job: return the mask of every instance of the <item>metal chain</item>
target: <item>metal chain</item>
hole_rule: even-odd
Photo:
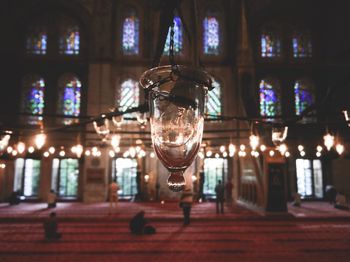
[[[174,52],[174,34],[175,34],[174,30],[175,24],[173,20],[171,27],[170,25],[170,37],[169,54],[169,62],[173,69],[175,67]]]

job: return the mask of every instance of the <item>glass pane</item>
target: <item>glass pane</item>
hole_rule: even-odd
[[[120,93],[119,106],[120,111],[124,111],[131,107],[137,107],[139,104],[139,89],[138,82],[134,80],[130,79],[126,79],[121,85]],[[132,117],[132,114],[125,114],[124,117]]]
[[[295,100],[295,107],[296,115],[300,115],[304,110],[314,102],[314,95],[312,89],[312,83],[310,83],[310,81],[301,80],[297,80],[294,86]]]
[[[61,159],[60,161],[59,186],[59,196],[68,197],[77,197],[78,187],[79,165],[79,164],[77,159],[72,159],[68,158],[70,159]]]
[[[313,160],[313,164],[314,182],[314,187],[315,197],[319,198],[323,198],[323,181],[322,168],[321,161],[319,160]]]
[[[25,196],[37,196],[39,192],[39,188],[40,170],[40,160],[26,159],[25,162],[24,181],[24,185],[23,192]]]
[[[44,114],[44,95],[45,83],[43,78],[34,76],[26,76],[23,81],[23,94],[22,107],[22,111],[29,114],[40,115]],[[42,123],[42,116],[28,116],[28,123],[32,125],[36,125]]]
[[[301,159],[297,159],[296,161],[297,181],[297,189],[302,198],[309,197],[313,195],[312,184],[312,178],[311,161],[309,160]]]
[[[59,50],[60,54],[73,55],[79,54],[80,38],[79,27],[77,26],[67,26],[63,28],[62,27],[59,43]]]
[[[224,179],[226,175],[227,171],[227,160],[222,158],[207,158],[205,159],[204,160],[204,184],[203,193],[208,197],[214,197],[215,195],[215,187],[217,183],[218,180],[221,180],[224,184]]]
[[[133,11],[126,17],[125,18],[123,24],[123,34],[122,39],[123,53],[129,55],[134,55],[139,53],[139,20],[134,11]]]
[[[312,57],[312,49],[311,36],[309,32],[295,32],[293,36],[292,42],[293,46],[293,54],[294,58],[301,58]]]
[[[55,191],[56,194],[58,191],[58,179],[59,163],[59,159],[55,158],[52,163],[52,168],[51,185],[51,189]]]
[[[182,50],[182,44],[183,46],[182,40],[183,42],[182,31],[182,26],[180,17],[176,16],[177,17],[174,17],[174,54],[180,54]],[[169,29],[163,53],[166,55],[169,55],[170,41],[170,27]]]
[[[122,197],[130,197],[134,196],[137,192],[136,178],[137,174],[137,162],[135,159],[123,158],[117,158],[115,161],[115,168],[116,166],[115,174],[119,187],[118,195]]]
[[[261,56],[264,57],[272,58],[281,56],[281,41],[278,35],[275,33],[271,31],[267,32],[263,32],[261,36]]]
[[[27,34],[26,39],[26,52],[29,54],[42,55],[46,54],[47,50],[47,33],[45,27],[32,27]]]
[[[206,99],[207,99],[206,108],[206,114],[208,114],[212,116],[217,116],[221,115],[221,84],[217,81],[213,79],[213,83],[212,84],[214,87],[214,89],[209,92],[208,93]]]
[[[260,112],[261,116],[272,117],[281,114],[280,99],[280,89],[278,83],[275,81],[265,80],[261,80],[259,88],[260,90]]]
[[[13,190],[22,192],[22,181],[24,165],[24,159],[22,158],[17,158],[15,162],[15,173],[14,182],[14,186]]]
[[[211,55],[218,55],[219,53],[219,46],[220,42],[219,33],[219,23],[218,19],[214,16],[208,16],[204,18],[203,23],[203,38],[204,54]]]

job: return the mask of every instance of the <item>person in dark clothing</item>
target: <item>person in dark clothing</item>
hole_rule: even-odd
[[[183,192],[180,199],[180,206],[183,210],[184,221],[183,224],[185,225],[189,225],[190,223],[190,217],[191,209],[193,201],[193,195],[191,189],[187,189],[183,191]]]
[[[51,212],[48,219],[44,222],[44,227],[45,235],[46,239],[52,240],[53,239],[60,239],[62,236],[62,234],[57,231],[58,229],[58,224],[56,214],[55,212]]]
[[[224,213],[224,193],[225,189],[223,184],[222,184],[221,180],[218,180],[218,183],[215,188],[216,196],[216,213],[219,213],[219,209],[221,213]]]
[[[148,224],[148,222],[145,218],[145,213],[144,211],[140,211],[133,217],[129,223],[129,226],[131,233],[136,234],[154,234],[156,231],[154,227]]]
[[[12,205],[18,205],[20,202],[20,195],[19,191],[13,191],[10,196],[9,199],[9,204]]]

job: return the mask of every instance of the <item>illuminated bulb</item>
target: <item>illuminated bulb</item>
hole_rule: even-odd
[[[47,158],[48,156],[49,158],[50,153],[46,151],[43,153],[43,156]]]
[[[215,155],[215,158],[219,158],[220,156],[217,152]]]
[[[269,154],[272,158],[273,157],[275,153],[272,149],[271,151],[270,149]]]
[[[85,153],[86,156],[90,156],[91,154],[90,150],[86,150]]]
[[[64,157],[65,156],[65,152],[66,151],[62,150],[59,152],[59,156]]]
[[[305,151],[301,151],[300,154],[300,156],[304,157],[305,155]]]
[[[323,150],[322,146],[318,145],[316,148],[318,152],[321,152]]]
[[[83,151],[83,146],[80,144],[79,144],[74,147],[76,147],[75,151],[75,155],[76,154],[78,158],[80,158],[84,150]]]
[[[135,149],[136,153],[139,153],[141,151],[141,147],[140,146],[136,146]]]
[[[259,136],[254,135],[250,135],[249,139],[251,148],[254,150],[258,147],[260,138],[259,137]]]
[[[340,156],[344,151],[344,146],[341,144],[337,144],[336,146],[336,150]]]
[[[119,147],[121,137],[119,136],[121,135],[113,135],[111,139],[111,145],[114,149],[115,148]]]
[[[13,150],[12,153],[13,156],[15,156],[19,153],[15,150]]]
[[[55,152],[55,148],[54,147],[50,147],[48,150],[48,151],[50,154],[54,154]]]
[[[222,155],[225,159],[228,155],[226,151],[222,153]]]
[[[98,148],[97,147],[93,147],[92,149],[92,153],[96,153],[98,150]]]
[[[241,157],[245,157],[246,156],[246,152],[245,151],[241,151],[241,150],[238,152],[238,156]]]
[[[123,155],[124,158],[127,158],[129,155],[129,151],[125,151]]]
[[[210,150],[206,152],[206,156],[209,157],[213,156],[212,155],[212,150],[211,152]]]
[[[229,146],[229,152],[230,156],[233,156],[235,154],[236,150],[236,149],[235,145],[231,144]]]
[[[134,158],[136,154],[136,151],[134,147],[130,147],[129,149],[129,153],[132,158]]]
[[[197,179],[198,178],[194,175],[192,175],[192,180],[194,183]]]
[[[97,151],[96,153],[96,157],[100,157],[102,153],[100,152],[102,151]]]
[[[1,162],[0,167],[1,169],[5,169],[6,168],[6,164],[2,163]]]
[[[321,152],[319,150],[317,153],[316,151],[316,156],[319,157],[321,156]]]
[[[220,146],[220,151],[222,154],[225,150],[225,146],[221,145],[223,146]]]
[[[150,155],[151,158],[154,158],[155,157],[155,153],[153,152],[151,152]]]
[[[25,151],[25,147],[26,147],[24,143],[22,142],[18,142],[17,146],[17,150],[19,154],[21,154]]]
[[[13,150],[14,149],[10,146],[8,146],[7,149],[7,153],[10,154]]]
[[[7,134],[2,137],[0,141],[0,151],[3,151],[8,145],[9,141],[11,137],[11,136],[9,135],[13,133],[10,131],[5,131]]]
[[[143,150],[141,150],[139,154],[142,156],[140,157],[145,157],[146,156],[146,152]]]
[[[115,152],[112,150],[109,151],[109,156],[112,158],[116,157],[115,156]]]
[[[35,150],[36,149],[32,146],[31,145],[28,149],[29,154],[30,153],[33,153]]]
[[[304,146],[302,145],[298,145],[298,149],[300,152],[304,150]]]
[[[288,149],[286,145],[287,144],[282,144],[278,146],[278,149],[282,156],[283,155],[284,155]]]
[[[241,144],[240,146],[240,150],[243,151],[245,151],[245,145]]]
[[[262,145],[261,144],[260,149],[263,153],[266,149],[266,146],[265,145]]]
[[[290,158],[290,154],[287,150],[287,152],[285,152],[284,156],[288,158],[289,156]]]
[[[330,147],[333,147],[334,143],[334,136],[333,136],[328,133],[329,134],[327,134],[323,137],[324,141],[324,145],[325,145],[328,151],[332,148]]]
[[[117,153],[119,153],[121,150],[119,146],[115,148],[114,147],[114,151]]]
[[[205,156],[204,156],[203,152],[198,152],[198,156],[202,159],[204,159]]]
[[[35,137],[35,141],[34,141],[37,148],[37,149],[41,149],[45,144],[46,140],[46,135],[42,133],[41,134],[37,134]]]
[[[150,177],[147,173],[144,177],[145,182],[147,183],[149,180]]]

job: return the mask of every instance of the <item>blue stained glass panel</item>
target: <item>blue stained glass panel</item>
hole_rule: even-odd
[[[204,42],[203,44],[204,48],[204,54],[213,55],[218,55],[219,53],[219,46],[220,42],[219,33],[219,22],[217,18],[213,16],[206,16],[203,22]]]
[[[208,91],[206,107],[206,111],[205,113],[211,116],[215,117],[221,115],[221,107],[222,109],[221,100],[221,85],[218,81],[214,80],[213,81],[212,85],[214,86],[214,89],[209,92]]]
[[[63,103],[62,112],[64,115],[71,116],[79,116],[80,112],[81,96],[81,82],[76,78],[75,78],[65,84],[66,85],[63,92]]]
[[[30,114],[37,115],[42,115],[44,112],[44,95],[45,83],[43,78],[39,78],[27,77],[24,81],[24,88],[25,92],[24,96],[23,111]],[[42,120],[42,116],[30,116],[28,119],[29,124],[34,124],[32,125],[39,124]]]
[[[296,58],[303,58],[312,57],[312,48],[311,37],[309,33],[307,32],[301,32],[299,33],[294,33],[294,35],[292,39],[293,51],[293,57]]]
[[[295,111],[296,115],[300,115],[307,107],[314,103],[314,95],[312,91],[311,85],[312,84],[307,82],[297,80],[294,86],[295,100]]]
[[[279,57],[281,56],[281,41],[279,37],[275,33],[271,32],[264,32],[261,36],[261,56],[264,57],[270,58]]]
[[[180,17],[176,16],[175,18],[174,16],[174,54],[180,54],[182,50],[183,44],[183,37],[182,26]],[[170,27],[169,29],[163,53],[166,55],[169,55],[170,41]]]
[[[259,88],[260,90],[260,112],[261,116],[270,117],[276,116],[277,115],[281,113],[279,87],[276,85],[274,86],[271,81],[261,80]]]
[[[28,54],[42,55],[46,54],[47,50],[47,35],[46,30],[43,29],[39,30],[39,28],[35,28],[27,35],[26,44],[26,50]]]
[[[78,26],[72,26],[65,28],[60,37],[59,44],[60,55],[61,54],[71,55],[75,55],[79,54],[80,40],[80,35]]]
[[[124,19],[123,26],[123,34],[122,39],[123,53],[127,55],[134,55],[139,53],[139,19],[134,15],[130,15]]]

